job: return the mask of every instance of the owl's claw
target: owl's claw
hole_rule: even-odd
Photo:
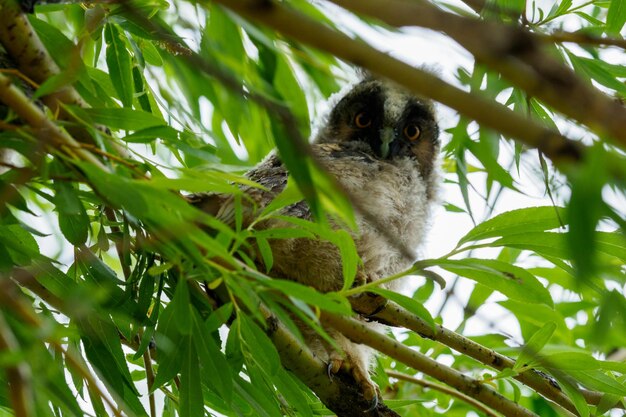
[[[335,374],[337,374],[342,367],[344,361],[343,358],[334,356],[335,355],[331,355],[331,357],[327,367],[327,370],[328,376],[332,383]]]
[[[369,400],[371,405],[370,406],[365,412],[368,413],[375,410],[377,408],[378,404],[378,396],[376,392],[376,395],[374,395],[373,399]]]

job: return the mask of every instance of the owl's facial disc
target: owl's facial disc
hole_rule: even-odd
[[[405,90],[390,82],[367,78],[358,84],[337,103],[330,115],[327,126],[317,138],[317,142],[348,142],[367,145],[375,155],[381,159],[390,161],[401,158],[410,158],[417,161],[422,171],[429,172],[439,146],[437,125],[432,107],[428,102],[413,95]]]

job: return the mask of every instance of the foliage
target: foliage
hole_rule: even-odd
[[[308,386],[281,365],[288,355],[266,325],[270,312],[299,341],[294,316],[323,332],[320,320],[327,314],[350,316],[349,296],[365,290],[349,288],[360,261],[347,231],[331,229],[329,219],[353,227],[351,204],[306,152],[311,123],[323,116],[318,105],[354,75],[343,60],[351,60],[380,75],[387,76],[461,112],[442,117],[446,201],[438,222],[461,218],[474,222],[451,252],[419,261],[406,274],[425,276],[409,296],[372,288],[423,321],[426,331],[393,330],[385,335],[490,387],[529,412],[542,416],[565,415],[565,408],[579,415],[620,415],[626,393],[626,364],[612,359],[626,343],[625,136],[626,109],[600,106],[626,96],[626,72],[614,51],[625,48],[626,5],[621,1],[428,0],[418,7],[444,14],[443,23],[415,22],[459,41],[454,29],[462,22],[495,24],[497,28],[521,28],[547,60],[533,61],[533,49],[496,51],[472,46],[480,30],[465,32],[463,45],[477,60],[443,74],[457,89],[417,83],[423,71],[417,67],[399,77],[400,62],[381,69],[359,34],[374,29],[377,37],[390,40],[403,33],[384,12],[338,0],[343,9],[327,3],[297,1],[273,2],[211,2],[132,0],[123,2],[41,3],[27,19],[58,68],[31,67],[16,53],[1,75],[2,95],[0,205],[0,414],[21,416],[142,415],[308,416],[330,414]],[[451,392],[428,369],[412,369],[400,359],[380,355],[375,376],[387,405],[403,416],[494,414],[467,396]],[[269,270],[273,259],[267,240],[293,237],[323,238],[340,247],[347,285],[340,292],[324,294],[292,282],[270,279],[250,258],[250,247],[256,244]],[[288,188],[246,228],[241,225],[245,197],[239,185],[255,186],[242,175],[276,147],[292,175]],[[190,205],[184,196],[198,191],[232,195],[234,227]],[[316,221],[295,223],[286,229],[257,230],[257,223],[280,214],[280,208],[306,197]],[[6,49],[14,17],[11,0],[1,0],[0,37]],[[563,389],[543,392],[528,384],[534,368],[548,374]],[[502,131],[495,108],[523,126]],[[454,343],[479,343],[484,357],[455,349]],[[310,21],[321,30],[299,38],[290,32]],[[539,202],[512,208],[517,198],[539,195]],[[507,366],[488,360],[498,353],[518,360]],[[72,90],[87,104],[55,97]],[[38,111],[62,129],[57,132],[34,116]],[[385,369],[406,374],[414,380],[387,376]],[[549,132],[535,143],[527,132]],[[452,303],[461,303],[457,318],[448,312]],[[302,21],[285,21],[283,8]],[[580,101],[560,100],[571,90]],[[439,274],[447,281],[447,291],[438,287]],[[570,68],[577,82],[563,82]],[[479,334],[465,330],[482,321]],[[385,12],[403,10],[393,1]],[[445,334],[439,324],[457,327]],[[350,10],[364,14],[356,21]],[[566,73],[561,79],[545,75]]]

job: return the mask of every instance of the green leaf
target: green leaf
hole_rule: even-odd
[[[602,392],[618,395],[623,397],[626,396],[626,386],[612,377],[599,370],[573,371],[567,372],[588,388]]]
[[[519,233],[535,232],[551,230],[561,227],[556,211],[561,209],[550,206],[534,207],[515,210],[503,213],[478,225],[463,237],[459,240],[458,246],[467,242],[481,240],[489,238],[498,237]]]
[[[86,109],[73,107],[72,111],[80,117],[84,118],[93,123],[104,125],[112,129],[119,129],[136,131],[151,127],[164,125],[164,121],[150,113],[138,110],[134,110],[127,108],[90,108]]]
[[[396,303],[408,311],[414,314],[426,322],[435,330],[435,321],[427,309],[420,303],[414,299],[395,292],[378,287],[372,287],[367,291],[378,294]]]
[[[81,331],[81,339],[87,358],[98,373],[120,397],[133,413],[143,416],[147,415],[138,398],[138,393],[132,381],[120,342],[118,331],[112,321],[108,318],[93,315],[82,318],[76,322]]]
[[[523,347],[518,357],[515,365],[513,369],[518,370],[523,367],[532,367],[532,364],[540,362],[539,355],[542,349],[550,339],[556,330],[556,324],[553,322],[548,322],[540,329],[532,335],[532,336]]]
[[[249,318],[244,314],[239,314],[240,326],[242,339],[241,340],[252,360],[258,364],[269,376],[275,376],[281,367],[280,360],[276,349],[267,335]]]
[[[124,106],[128,108],[132,107],[134,87],[133,82],[131,56],[126,48],[125,35],[113,24],[107,24],[104,29],[106,44],[106,60],[109,71],[109,75],[113,85]]]
[[[266,272],[270,271],[273,265],[273,256],[271,247],[267,239],[261,236],[256,236],[257,246],[262,257]]]
[[[184,335],[190,335],[192,332],[192,314],[188,286],[186,281],[182,280],[177,283],[173,299],[168,306],[172,308],[172,320],[176,323],[177,329],[177,333]]]
[[[224,354],[221,352],[220,348],[213,339],[209,321],[203,324],[197,312],[193,310],[194,329],[193,330],[193,338],[199,358],[202,371],[202,379],[204,384],[215,392],[224,400],[226,404],[230,404],[233,396],[233,373]]]
[[[185,338],[186,343],[182,347],[182,366],[180,376],[180,386],[179,391],[180,393],[178,410],[181,417],[195,417],[204,415],[204,405],[202,391],[200,382],[200,369],[198,357],[194,343],[191,342],[190,338]]]
[[[621,31],[623,27],[626,22],[626,3],[621,0],[611,0],[607,15],[606,26],[608,33],[619,36]]]
[[[476,281],[485,286],[501,293],[513,300],[529,303],[540,303],[552,306],[553,302],[549,292],[543,286],[533,275],[524,269],[504,262],[493,260],[470,258],[460,260],[440,259],[429,261],[419,261],[430,265],[435,265],[454,273]]]
[[[69,242],[76,246],[84,244],[88,237],[88,233],[90,222],[82,202],[79,198],[77,192],[71,184],[63,181],[55,181],[54,186],[56,191],[54,200],[59,214],[58,220],[60,228],[63,234]]]
[[[578,387],[572,384],[570,379],[563,378],[559,376],[556,376],[557,381],[563,390],[574,404],[578,412],[581,417],[590,417],[590,410],[588,405],[584,397],[580,391]]]
[[[341,314],[349,314],[352,308],[345,302],[339,302],[339,298],[334,298],[329,294],[323,294],[313,288],[292,281],[277,279],[264,280],[262,285],[277,289],[289,296],[294,297],[314,306],[326,311]]]
[[[39,246],[32,235],[19,224],[13,224],[11,225],[0,225],[0,243],[4,246],[5,252],[2,257],[5,258],[8,254],[9,259],[3,259],[3,261],[10,261],[6,265],[26,266],[31,264],[32,260],[44,258],[40,254]]]

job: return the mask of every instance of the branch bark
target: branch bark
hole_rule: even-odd
[[[430,73],[410,66],[383,53],[360,41],[354,40],[297,12],[281,3],[270,0],[216,0],[216,2],[251,20],[262,23],[298,41],[330,53],[344,60],[369,70],[374,73],[391,79],[405,86],[416,94],[429,97],[461,113],[485,126],[492,128],[530,147],[538,148],[558,166],[564,167],[581,159],[586,148],[579,143],[568,139],[556,131],[545,127],[530,119],[515,113],[503,105],[471,94],[446,83]]]
[[[339,417],[362,417],[366,412],[368,416],[385,417],[401,417],[380,401],[373,410],[370,402],[366,400],[358,390],[354,380],[349,374],[342,372],[335,374],[331,380],[328,374],[328,365],[314,356],[306,346],[302,346],[298,340],[280,322],[266,307],[260,305],[260,309],[268,324],[268,334],[276,347],[281,359],[283,366],[292,372],[303,382],[316,393],[322,402]]]
[[[477,400],[496,411],[510,417],[536,417],[537,415],[503,396],[478,380],[468,377],[463,374],[403,345],[395,340],[381,334],[369,328],[363,323],[353,319],[329,313],[323,312],[321,316],[322,322],[334,328],[355,342],[365,344],[415,369],[440,381]]]
[[[477,60],[499,72],[513,84],[545,102],[557,110],[601,134],[612,136],[620,147],[626,151],[626,110],[622,105],[579,78],[570,68],[559,62],[540,48],[539,38],[527,30],[493,21],[471,19],[443,11],[427,2],[411,2],[403,0],[391,0],[385,3],[384,8],[379,2],[372,0],[331,0],[332,2],[353,12],[373,17],[393,26],[419,26],[443,32],[447,34],[474,55]]]
[[[0,42],[11,57],[17,64],[19,71],[35,82],[41,85],[51,77],[59,74],[61,70],[46,49],[16,0],[0,0]],[[62,120],[74,121],[71,114],[62,105],[76,105],[82,107],[88,107],[88,105],[71,85],[67,85],[55,91],[40,98],[50,110]],[[93,144],[94,140],[88,130],[81,126],[75,125],[67,128],[70,135],[80,142]],[[120,155],[127,156],[125,149],[114,142],[109,142],[110,146]]]
[[[93,154],[82,148],[80,143],[50,120],[23,92],[14,86],[12,80],[0,73],[0,100],[14,111],[23,120],[31,127],[32,131],[39,140],[50,148],[59,150],[72,157],[86,161],[104,170],[109,170]]]
[[[514,367],[515,361],[440,325],[433,327],[420,318],[392,302],[388,302],[384,309],[370,318],[386,324],[402,327],[412,330],[422,337],[440,342],[458,352],[469,356],[486,365],[498,370]],[[578,413],[574,405],[563,392],[555,381],[545,374],[532,369],[513,377],[525,385],[539,393],[549,400],[554,402],[565,409],[577,415]],[[598,405],[603,394],[595,391],[582,390],[581,392],[589,404]]]
[[[497,417],[499,416],[490,409],[474,399],[468,396],[446,386],[421,379],[399,372],[391,370],[385,370],[388,376],[418,385],[422,386],[422,387],[438,391],[451,396],[457,398],[473,407],[484,414],[489,417]]]

